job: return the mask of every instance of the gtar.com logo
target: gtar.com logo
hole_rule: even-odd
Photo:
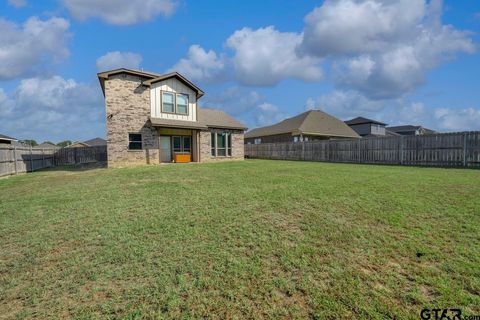
[[[422,320],[461,320],[462,318],[462,313],[460,309],[442,309],[438,308],[430,309],[426,308],[422,310],[420,314]]]

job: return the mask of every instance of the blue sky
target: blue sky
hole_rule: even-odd
[[[382,120],[390,124],[420,124],[442,131],[480,130],[480,57],[478,53],[480,22],[480,1],[366,0],[312,1],[271,1],[105,0],[57,0],[53,1],[3,0],[0,5],[0,133],[23,139],[31,138],[39,141],[82,140],[105,135],[103,99],[96,75],[98,71],[123,66],[159,72],[175,70],[185,74],[207,93],[200,101],[200,106],[222,109],[246,123],[249,128],[269,124],[312,108],[321,109],[344,120],[359,115]]]

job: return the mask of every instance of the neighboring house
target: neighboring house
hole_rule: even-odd
[[[94,147],[105,146],[107,145],[107,141],[105,139],[97,137],[97,138],[92,139],[84,141],[83,140],[83,144],[86,144],[88,146]]]
[[[61,148],[53,144],[47,142],[43,142],[45,143],[42,143],[34,147],[34,148],[43,149],[57,149]]]
[[[89,147],[89,145],[83,142],[77,141],[78,142],[73,142],[73,143],[65,147],[66,148],[78,148]]]
[[[385,128],[387,129],[387,130],[395,133],[401,135],[421,135],[432,134],[436,133],[434,130],[428,129],[421,126],[407,125],[404,125],[400,126],[393,126]]]
[[[245,134],[245,144],[251,144],[288,142],[290,142],[336,139],[353,138],[359,138],[359,135],[342,121],[326,113],[319,110],[311,110],[284,120],[276,124],[264,127],[257,128],[250,131]]]
[[[386,131],[386,124],[382,122],[362,117],[358,117],[344,122],[349,126],[349,127],[353,129],[356,133],[363,137],[372,137],[385,136],[389,134]]]
[[[222,111],[199,108],[197,101],[204,95],[203,91],[179,73],[159,74],[121,68],[110,71],[99,73],[98,77],[105,97],[106,113],[108,166],[119,166],[143,163],[175,162],[202,162],[220,160],[244,159],[244,136],[245,126]]]
[[[107,145],[107,141],[105,139],[99,138],[98,137],[93,139],[92,139],[81,142],[75,142],[70,145],[69,145],[64,148],[71,148],[90,147],[94,147],[105,146]]]
[[[1,134],[0,135],[0,144],[6,144],[10,145],[18,141],[16,138],[11,137]]]

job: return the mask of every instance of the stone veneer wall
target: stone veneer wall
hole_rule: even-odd
[[[150,112],[150,89],[141,85],[141,77],[124,74],[118,74],[110,77],[105,83],[106,122],[107,132],[107,143],[108,166],[113,167],[125,166],[139,164],[152,164],[159,163],[158,131],[151,124],[149,120]],[[142,133],[143,150],[128,150],[128,133]]]
[[[214,129],[207,131],[200,131],[200,158],[201,162],[206,162],[228,160],[244,160],[244,132],[236,130],[225,130],[232,134],[232,157],[211,157],[211,131],[216,130]]]

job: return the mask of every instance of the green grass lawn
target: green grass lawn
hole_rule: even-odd
[[[74,318],[78,319],[197,318],[241,319],[246,318],[377,318],[418,319],[422,307],[461,308],[464,314],[480,314],[480,170],[466,170],[252,160],[226,163],[152,166],[122,169],[68,170],[53,170],[0,179],[0,318]]]

